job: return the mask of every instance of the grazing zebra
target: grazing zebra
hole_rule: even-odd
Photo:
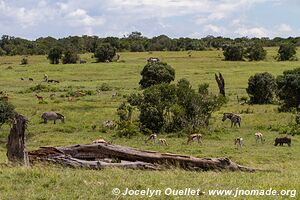
[[[238,115],[231,113],[224,113],[223,116],[223,120],[222,118],[223,123],[226,119],[230,119],[231,121],[231,127],[236,126],[238,124],[240,128],[241,119],[242,118]]]
[[[54,122],[54,124],[56,124],[56,120],[60,119],[63,124],[65,119],[65,118],[62,114],[54,112],[44,112],[41,117],[44,121],[44,123],[47,123],[48,120],[53,120]]]

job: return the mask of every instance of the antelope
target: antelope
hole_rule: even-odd
[[[166,139],[161,138],[160,140],[159,138],[159,143],[162,145],[168,146]]]
[[[238,146],[237,147],[237,148],[241,148],[244,144],[243,143],[243,138],[239,137],[235,139],[234,140],[234,145]]]
[[[238,115],[231,113],[224,113],[223,116],[222,121],[224,122],[226,119],[230,119],[231,121],[231,127],[236,126],[238,124],[240,128],[241,119],[242,118]]]
[[[257,132],[256,134],[255,132],[255,137],[256,143],[260,140],[262,144],[265,142],[265,139],[263,139],[263,134],[259,132]]]
[[[145,144],[146,143],[151,140],[152,141],[155,143],[157,138],[157,134],[152,134],[147,138],[149,139],[145,140]]]
[[[92,125],[91,127],[93,131],[95,131],[97,126],[96,125]]]
[[[39,101],[44,101],[44,98],[43,97],[36,94],[35,96],[36,96]]]
[[[29,81],[33,81],[33,78],[29,78]]]
[[[47,123],[48,120],[53,120],[54,122],[54,124],[56,124],[56,120],[59,119],[60,119],[63,124],[64,122],[65,117],[61,114],[56,112],[44,112],[41,117],[44,121],[44,123]]]
[[[200,142],[202,145],[202,134],[192,134],[188,136],[187,144],[190,144],[192,141],[197,140],[199,144]]]

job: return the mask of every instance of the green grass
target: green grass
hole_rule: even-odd
[[[5,166],[7,162],[5,144],[10,129],[6,124],[0,130],[0,199],[116,199],[111,193],[112,188],[119,187],[122,191],[127,187],[133,189],[164,189],[168,187],[181,189],[188,188],[198,188],[205,191],[209,189],[270,189],[299,189],[300,167],[300,141],[298,136],[292,137],[292,147],[273,147],[273,140],[279,133],[275,127],[285,126],[292,122],[293,116],[289,113],[277,113],[277,105],[239,105],[236,100],[236,96],[245,96],[248,78],[256,73],[268,71],[276,76],[280,74],[285,70],[300,67],[300,62],[276,62],[273,58],[276,54],[277,48],[268,48],[268,56],[266,61],[256,62],[231,62],[223,61],[222,51],[209,51],[193,52],[191,59],[186,52],[155,52],[151,55],[147,53],[120,53],[122,62],[118,63],[93,63],[89,53],[81,56],[88,60],[89,64],[50,65],[44,56],[28,56],[29,65],[20,65],[21,56],[7,57],[0,57],[0,91],[6,91],[9,95],[9,101],[14,104],[17,110],[29,119],[27,143],[27,149],[32,150],[44,146],[57,146],[81,143],[88,143],[99,138],[103,138],[117,144],[158,151],[192,155],[199,157],[227,157],[240,164],[265,169],[278,170],[279,172],[240,173],[226,172],[190,172],[178,169],[170,169],[162,171],[149,171],[110,169],[100,171],[72,169],[55,166],[34,166],[30,168]],[[175,68],[176,72],[176,81],[182,78],[188,78],[195,89],[200,83],[206,82],[210,84],[210,90],[214,93],[218,92],[217,85],[214,79],[214,73],[221,72],[225,78],[226,84],[226,92],[229,97],[229,102],[219,111],[214,114],[211,120],[210,131],[205,132],[203,145],[193,144],[189,146],[185,145],[186,138],[169,135],[163,135],[170,145],[166,147],[144,143],[145,136],[140,135],[131,139],[113,137],[115,131],[102,132],[98,130],[92,131],[91,126],[95,124],[99,127],[104,120],[117,119],[116,108],[124,100],[123,96],[139,90],[140,72],[150,56],[160,58]],[[48,74],[50,79],[60,80],[60,84],[52,84],[51,88],[57,94],[52,100],[49,96],[53,91],[38,93],[46,98],[45,103],[39,103],[35,96],[36,92],[30,92],[29,88],[34,87],[42,81],[44,73]],[[66,124],[41,124],[40,116],[43,112],[51,110],[60,112],[66,116]],[[248,109],[254,112],[249,114],[242,113],[242,128],[230,128],[230,121],[221,122],[223,112],[241,113]],[[68,92],[77,90],[91,90],[95,93],[69,101],[66,96]],[[257,131],[262,132],[267,140],[265,145],[255,144],[254,135]],[[245,147],[241,149],[236,149],[233,144],[234,137],[243,137],[245,141]],[[96,91],[103,83],[108,84],[113,90],[96,93]],[[153,199],[175,199],[181,197],[174,197],[160,196]],[[34,82],[20,80],[21,77],[25,78],[32,77]],[[218,199],[218,197],[204,196],[204,199]],[[240,199],[256,199],[256,197],[240,197]],[[121,95],[115,98],[111,96],[116,92]],[[143,199],[139,196],[129,198]],[[122,196],[118,199],[128,199]]]

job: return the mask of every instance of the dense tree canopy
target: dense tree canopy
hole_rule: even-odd
[[[208,36],[200,39],[188,38],[170,38],[165,35],[161,35],[151,38],[144,37],[141,32],[134,32],[121,38],[111,37],[101,38],[97,36],[89,36],[85,35],[81,36],[71,36],[58,39],[51,37],[42,37],[32,41],[16,37],[5,35],[2,36],[0,40],[0,55],[31,55],[35,54],[40,55],[44,55],[48,54],[50,49],[54,47],[59,47],[63,50],[72,49],[76,52],[81,53],[89,52],[94,53],[98,46],[104,43],[108,43],[119,52],[124,51],[158,51],[166,50],[170,51],[195,50],[203,50],[212,48],[216,48],[218,49],[230,45],[236,45],[247,46],[254,43],[259,44],[265,47],[272,46],[279,46],[283,44],[288,43],[298,46],[300,45],[300,37],[291,38],[291,37],[285,39],[277,37],[273,39],[267,38],[249,38],[245,37],[233,39],[224,37],[220,37]]]
[[[288,44],[284,44],[280,45],[278,52],[278,59],[279,61],[283,61],[292,60],[296,58],[295,56],[296,54],[296,46],[294,44],[286,43]]]
[[[254,104],[267,104],[272,102],[275,90],[276,90],[276,84],[275,77],[271,74],[267,72],[263,72],[265,73],[258,73],[253,76],[250,77],[248,81],[248,87],[246,90],[247,92],[250,97],[250,102]]]

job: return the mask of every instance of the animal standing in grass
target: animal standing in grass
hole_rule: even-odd
[[[44,112],[41,117],[44,121],[44,123],[47,123],[48,120],[53,120],[54,122],[54,124],[56,124],[56,120],[59,120],[57,119],[61,120],[62,123],[64,123],[65,118],[62,114],[54,112]]]
[[[202,134],[192,134],[188,137],[187,144],[189,144],[193,141],[197,140],[199,144],[200,142],[202,145]]]
[[[39,102],[43,102],[44,100],[43,96],[40,96],[36,94],[37,95],[35,95]]]
[[[262,144],[265,142],[265,139],[263,138],[263,134],[259,132],[257,132],[256,134],[255,132],[255,137],[256,143],[260,141]]]
[[[168,146],[166,139],[160,138],[159,141],[160,144],[163,145]]]
[[[281,138],[277,138],[276,137],[274,146],[277,146],[279,144],[281,146],[283,146],[283,144],[288,144],[286,145],[291,146],[291,138],[285,137],[279,137]]]
[[[153,141],[155,143],[157,138],[157,134],[152,134],[148,137],[149,138],[145,140],[145,144],[146,143],[149,141]]]
[[[243,147],[244,143],[244,142],[243,138],[239,137],[235,139],[234,142],[234,146],[235,144],[237,148],[239,148]]]
[[[240,128],[241,121],[241,117],[238,115],[231,113],[224,113],[223,116],[222,120],[223,122],[227,119],[229,119],[231,122],[231,127],[239,125]]]

